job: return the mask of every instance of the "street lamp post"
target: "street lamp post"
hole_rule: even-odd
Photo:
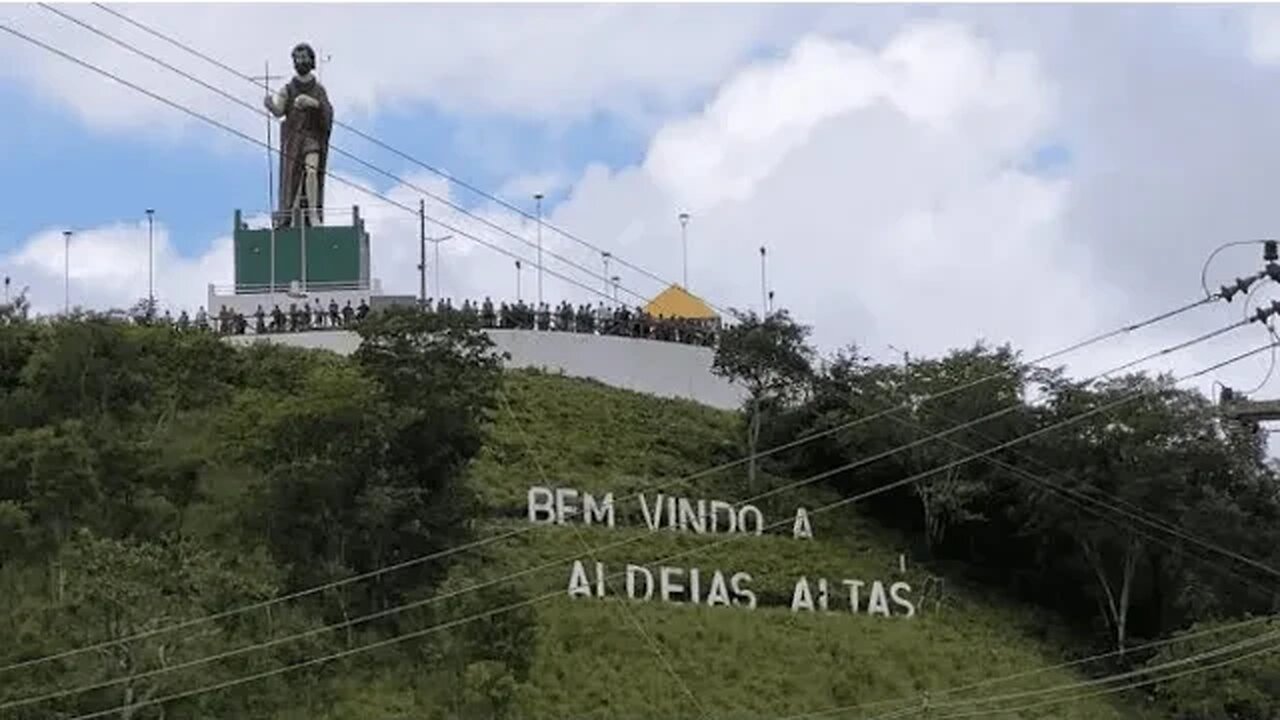
[[[762,310],[767,316],[768,312],[768,306],[767,295],[766,256],[767,252],[765,246],[759,248],[761,267],[761,282],[762,304]]]
[[[419,304],[425,307],[426,299],[426,272],[425,249],[426,245],[425,222],[425,199],[420,199],[419,215],[420,227],[420,260],[418,267],[420,278],[420,285]]]
[[[609,289],[609,264],[611,257],[611,253],[607,251],[602,251],[602,256],[603,272],[602,279],[604,282],[604,289],[606,297],[608,297]]]
[[[620,280],[620,276],[615,275],[611,277],[612,287],[612,294],[613,300],[616,306],[618,303],[618,289]]]
[[[148,288],[148,320],[154,314],[155,310],[154,277],[154,243],[153,222],[155,210],[150,208],[145,211],[148,221],[148,275],[149,279]]]
[[[678,217],[681,224],[682,246],[683,286],[685,290],[689,290],[688,276],[687,227],[690,216],[688,212],[681,212]]]
[[[64,238],[64,314],[69,316],[69,249],[72,235],[72,231],[67,230],[63,232]]]
[[[543,302],[543,268],[542,245],[542,202],[544,195],[537,192],[534,196],[536,203],[537,231],[537,247],[538,251],[537,262],[537,279],[538,301],[540,307]]]
[[[522,302],[521,285],[521,274],[522,264],[520,260],[516,260],[514,264],[516,272],[516,288],[517,302]]]

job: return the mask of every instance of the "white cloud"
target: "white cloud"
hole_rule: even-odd
[[[1264,65],[1272,65],[1280,63],[1280,12],[1274,6],[1258,6],[1250,8],[1246,25],[1248,53],[1255,62]]]
[[[306,40],[331,60],[321,66],[322,80],[330,88],[339,116],[348,118],[426,101],[459,113],[508,113],[553,120],[575,119],[602,112],[644,118],[682,104],[719,82],[751,51],[780,39],[776,18],[795,11],[765,6],[705,7],[607,5],[585,6],[385,5],[161,4],[125,6],[120,11],[196,47],[245,74],[260,75],[267,60],[275,74],[290,75],[289,52],[294,43]],[[195,122],[57,57],[6,36],[0,47],[0,74],[10,76],[73,108],[88,124],[111,129],[135,131]],[[252,116],[169,72],[35,6],[7,6],[0,17],[8,25],[122,74],[196,109],[248,124]],[[61,6],[62,10],[258,105],[262,93],[244,82],[90,6]]]
[[[954,20],[905,25],[883,42],[856,42],[810,33],[779,57],[739,68],[726,76],[704,108],[662,124],[640,165],[617,170],[594,165],[574,181],[569,199],[552,210],[549,220],[669,279],[681,276],[678,212],[689,208],[690,281],[693,289],[724,305],[759,307],[759,246],[769,247],[769,282],[781,304],[812,325],[826,350],[852,341],[885,358],[888,343],[919,353],[936,353],[982,339],[1011,342],[1033,356],[1173,306],[1192,297],[1200,261],[1217,242],[1245,237],[1269,215],[1271,203],[1244,206],[1242,198],[1269,198],[1248,170],[1255,162],[1271,168],[1270,150],[1258,142],[1276,113],[1272,103],[1258,120],[1240,122],[1258,107],[1226,90],[1204,103],[1183,90],[1222,88],[1218,75],[1186,73],[1172,86],[1150,81],[1162,70],[1121,63],[1131,41],[1106,22],[1113,40],[1080,47],[1055,34],[980,30]],[[145,294],[145,233],[133,225],[78,233],[76,242],[95,243],[94,264],[72,265],[72,300],[122,305]],[[374,271],[390,292],[411,293],[417,288],[418,226],[415,215],[330,183],[330,207],[360,205],[374,239]],[[454,297],[513,296],[514,261],[459,238],[441,245],[443,294]],[[1202,310],[1148,332],[1067,358],[1075,372],[1089,374],[1235,319],[1238,306]],[[193,307],[203,301],[205,283],[229,281],[231,263],[225,237],[198,260],[175,257],[160,232],[161,299]],[[61,236],[39,234],[2,262],[30,275],[39,307],[61,306]],[[657,69],[627,75],[628,46],[641,42],[605,25],[644,16],[600,9],[594,31],[625,39],[617,55],[571,48],[554,51],[594,61],[585,74],[616,78],[622,88],[655,81]],[[1263,341],[1253,328],[1147,366],[1189,372]],[[547,230],[545,249],[571,257],[588,271],[564,270],[591,288],[601,287],[601,257]],[[1025,169],[1037,147],[1065,139],[1074,155],[1071,171],[1051,179]],[[530,260],[534,250],[430,201],[428,213]],[[535,99],[502,89],[512,68],[480,65],[476,77],[492,72],[503,107],[541,113]],[[1263,357],[1210,376],[1247,388],[1267,369]],[[596,301],[588,292],[547,275],[547,300]],[[559,87],[570,107],[612,102],[612,89],[589,91]],[[661,286],[614,261],[610,271],[643,296]],[[534,225],[490,208],[484,216],[532,242]],[[1233,133],[1206,134],[1185,115],[1190,102]],[[1212,278],[1241,274],[1255,262],[1223,258]],[[418,192],[396,187],[389,195],[416,209]],[[521,283],[527,300],[537,291],[531,262]],[[443,181],[422,175],[410,181],[445,194]],[[547,179],[514,177],[507,189],[524,190]],[[723,71],[712,62],[695,74],[707,81]],[[1030,54],[1028,37],[1045,43],[1046,50]],[[226,10],[200,7],[203,18]]]

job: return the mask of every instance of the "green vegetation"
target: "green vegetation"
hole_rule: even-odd
[[[1258,626],[1147,652],[1133,646],[1197,623],[1212,625],[1271,610],[1271,594],[1226,581],[1205,565],[1204,551],[1171,541],[1172,551],[1123,525],[1088,514],[1018,474],[1033,469],[1075,489],[1122,500],[1266,563],[1277,548],[1275,485],[1253,437],[1213,425],[1199,396],[1168,390],[1021,449],[1058,474],[1009,451],[812,517],[813,539],[790,536],[797,506],[814,511],[1064,418],[1154,380],[1137,376],[1084,388],[1052,372],[1018,367],[1012,353],[979,348],[903,367],[871,365],[851,353],[814,372],[800,331],[784,315],[740,326],[719,366],[731,375],[761,378],[759,391],[741,415],[536,372],[502,373],[486,338],[468,324],[399,310],[375,315],[360,327],[364,345],[350,358],[267,345],[238,350],[207,334],[86,317],[34,322],[0,311],[0,626],[0,718],[372,718],[764,718],[847,709],[824,717],[874,717],[1140,718],[1152,701],[1160,718],[1261,720],[1274,712],[1274,661],[1238,665],[1157,685],[1149,697],[1045,692],[1107,673],[1156,668],[1261,632]],[[756,609],[619,600],[626,564],[675,567],[750,574]],[[648,531],[633,493],[754,501],[773,530],[761,536]],[[617,525],[530,526],[525,494],[535,484],[614,496]],[[844,429],[750,465],[738,462],[748,445],[772,447],[993,371],[1009,370],[1009,379],[889,418]],[[790,484],[1011,403],[1016,411],[936,442],[792,489]],[[914,618],[869,616],[866,592],[854,614],[843,579],[910,583]],[[830,612],[791,611],[795,582],[831,583]],[[568,596],[575,557],[593,579],[597,561],[608,576],[606,598]],[[1066,659],[1117,647],[1127,654],[1073,669],[1050,668]],[[1033,382],[1047,400],[1018,405]]]

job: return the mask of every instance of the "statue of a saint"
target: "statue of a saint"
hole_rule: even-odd
[[[276,227],[290,227],[298,215],[310,226],[320,225],[322,220],[323,196],[330,136],[333,123],[333,110],[324,88],[315,77],[316,54],[309,44],[300,43],[292,50],[292,59],[297,75],[274,95],[265,96],[264,105],[275,117],[282,118],[279,193],[279,210],[275,219]]]

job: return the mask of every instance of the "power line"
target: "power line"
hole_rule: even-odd
[[[1131,647],[1124,651],[1113,650],[1074,660],[948,688],[929,691],[931,697],[942,697],[1034,676],[1087,664],[1128,652],[1141,652],[1248,627],[1276,619],[1272,616],[1261,616],[1220,626],[1175,635],[1159,640]],[[805,720],[855,710],[917,700],[919,696],[913,695],[824,709],[786,716],[777,720]]]
[[[87,720],[236,686],[299,669],[389,646],[463,624],[535,604],[556,597],[563,597],[561,589],[526,600],[360,646],[272,669],[197,688],[77,716],[70,720]],[[962,459],[816,508],[811,514],[818,514],[851,504],[916,481],[932,474],[950,469],[1030,439],[1074,424],[1082,420],[1150,393],[1148,389],[1140,389],[1104,405],[1076,415]],[[1267,344],[1174,380],[1180,382],[1204,375],[1267,350],[1272,344]],[[685,550],[654,561],[658,563],[666,563],[687,555],[707,550],[735,540],[741,536],[734,534],[719,540]],[[762,532],[790,523],[788,518],[762,528]],[[818,478],[841,471],[846,468],[837,468],[814,477]],[[625,573],[613,573],[609,578],[615,578]]]
[[[1038,708],[1113,694],[1160,682],[1164,682],[1232,665],[1254,657],[1260,656],[1280,649],[1280,645],[1274,645],[1211,664],[1189,669],[1163,676],[1141,680],[1121,686],[1068,697],[1043,701],[1011,708],[997,709],[987,709],[939,716],[933,720],[949,720],[970,717],[989,717],[993,715],[1002,715],[1017,712],[1019,713]],[[1274,639],[1277,633],[1270,633],[1265,639]]]
[[[525,527],[451,549],[412,558],[390,566],[319,585],[275,598],[135,634],[126,638],[98,643],[0,667],[0,673],[64,658],[164,633],[192,627],[285,602],[412,567],[460,552],[481,547],[533,531],[534,527]],[[912,404],[904,403],[896,407],[844,422],[772,447],[685,476],[647,487],[649,492],[680,483],[687,483],[801,446],[839,432],[857,427],[896,412],[911,409]],[[1033,359],[1026,364],[1033,365],[1051,360],[1117,336],[1150,326],[1208,303],[1212,299],[1201,299],[1181,307],[1088,339]],[[917,399],[919,404],[936,400],[1007,375],[1003,370]]]
[[[815,508],[810,514],[815,515],[852,504],[894,489],[913,483],[930,475],[950,469],[987,456],[1025,441],[1072,425],[1083,420],[1151,393],[1151,389],[1139,389],[1105,404],[1020,436],[988,449],[974,453],[962,459],[912,475],[906,478]],[[373,649],[404,640],[410,639],[453,626],[449,622],[441,626],[436,626],[379,642],[294,665],[249,677],[253,679],[259,679],[292,669]],[[72,689],[55,693],[59,697],[115,684],[132,679],[138,679],[206,663],[209,658],[151,671],[83,689]],[[1264,351],[1272,346],[1268,344],[1240,354],[1196,372],[1173,380],[1180,382],[1206,374]],[[740,535],[730,535],[723,538],[658,559],[652,562],[665,563],[689,555],[717,547],[737,539]],[[793,488],[813,483],[859,466],[864,461],[855,461],[811,476],[787,487]],[[562,591],[555,591],[522,602],[507,606],[502,611],[475,614],[471,619],[479,619],[540,602],[550,598],[560,596]],[[104,713],[81,716],[77,719],[94,717],[124,709],[133,708],[184,697],[191,693],[184,693],[121,708],[114,708]],[[292,638],[282,638],[221,654],[221,658],[285,642]],[[596,550],[613,549],[636,541],[646,536],[638,535],[631,538],[596,548]],[[761,528],[761,533],[780,527],[788,523],[790,519],[784,519]],[[406,610],[409,606],[402,606],[374,614],[383,616]],[[207,690],[219,689],[250,681],[243,678],[228,685],[210,686]],[[740,502],[740,505],[771,495],[772,490]],[[511,577],[529,574],[529,569],[486,584],[494,584]],[[354,624],[349,621],[326,628],[333,629]],[[297,635],[308,636],[326,630],[313,630]],[[12,703],[8,707],[35,702],[35,700]],[[409,604],[413,606],[420,606],[432,600],[427,600]],[[113,644],[117,644],[125,640],[116,640]],[[618,577],[616,573],[608,577]],[[569,559],[581,559],[577,556]]]
[[[651,648],[666,671],[680,687],[703,718],[708,718],[707,710],[680,676],[662,649],[661,644],[648,633],[637,619],[629,605],[623,603],[618,605],[619,610],[631,623],[639,635]],[[504,393],[499,390],[499,398],[508,415],[515,424],[534,466],[545,485],[550,486],[551,481],[541,464],[533,453],[534,443],[515,414]],[[596,554],[588,544],[577,524],[570,526],[591,563],[598,562]]]
[[[543,251],[541,247],[504,227],[410,181],[372,163],[341,147],[330,143],[331,151],[393,181],[418,192],[496,231],[530,247],[536,247],[547,255],[595,278],[594,271],[572,260],[552,251]],[[229,93],[86,22],[52,6],[42,2],[37,4],[43,9],[83,28],[130,52],[138,55],[258,115],[271,119],[270,115],[261,109],[242,100]],[[649,298],[620,285],[623,291],[643,301]],[[441,224],[435,218],[431,218],[434,223]]]
[[[530,221],[536,218],[526,210],[454,176],[335,118],[334,124],[371,143],[435,175],[496,203]],[[249,76],[197,49],[121,12],[96,2],[95,6],[137,28],[219,68],[237,77],[253,83],[257,88],[257,83]],[[569,240],[602,254],[608,251],[568,231],[544,220],[542,226]],[[608,253],[623,265],[665,286],[675,284],[670,281],[644,268],[629,262],[613,253]],[[708,305],[724,314],[723,309],[708,301]]]
[[[1087,491],[1064,487],[997,458],[991,458],[989,462],[1064,494],[1081,498],[1093,502],[1146,525],[1154,527],[1182,539],[1248,565],[1276,577],[1280,577],[1280,571],[1251,558],[1230,550],[1210,541],[1200,539],[1163,520],[1154,514],[1116,497],[1115,502],[1130,506],[1131,510],[1111,504],[1102,499],[1091,496]],[[1064,473],[1024,451],[1014,451],[1015,455],[1034,463],[1053,474],[1065,477]],[[926,428],[910,420],[893,415],[892,420],[904,426],[927,432]],[[972,451],[969,447],[948,437],[945,441],[962,451]],[[931,412],[949,425],[957,421],[935,410]],[[1273,341],[1272,355],[1276,344],[1280,344],[1280,337],[1272,333]],[[975,428],[974,433],[981,439],[992,440]],[[853,402],[866,405],[862,398],[854,397]],[[1085,487],[1102,494],[1102,489],[1092,486]]]

